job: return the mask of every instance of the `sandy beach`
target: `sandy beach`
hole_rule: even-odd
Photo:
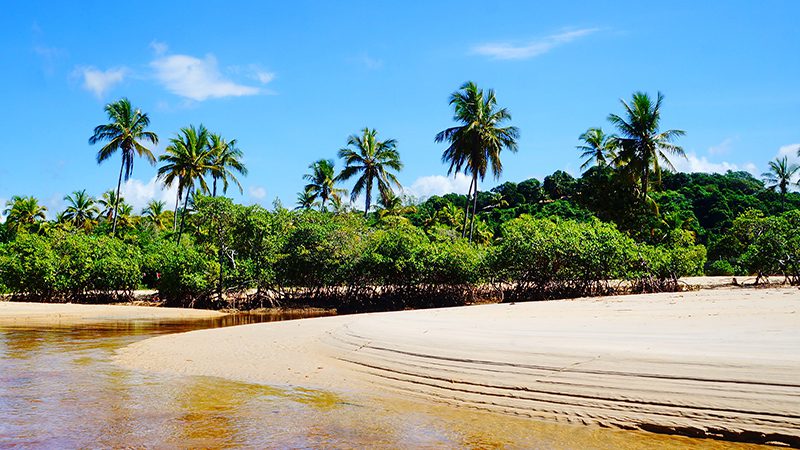
[[[54,325],[81,322],[110,321],[200,319],[220,317],[225,315],[217,311],[193,309],[121,305],[96,305],[49,303],[35,303],[2,301],[0,305],[0,326],[29,325]]]
[[[420,399],[537,418],[614,427],[755,442],[780,442],[800,447],[800,292],[795,288],[746,289],[730,288],[690,292],[493,305],[319,318],[198,331],[149,339],[122,349],[115,359],[124,366],[151,371],[222,377],[240,381],[327,389],[351,395],[410,395]]]

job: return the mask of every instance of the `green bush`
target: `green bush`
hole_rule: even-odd
[[[147,273],[158,274],[156,285],[159,297],[169,306],[186,306],[190,307],[211,306],[211,295],[213,291],[215,277],[219,269],[218,264],[213,256],[203,254],[194,246],[185,242],[181,245],[170,241],[160,241],[145,247],[142,269]]]
[[[0,257],[0,278],[7,289],[16,294],[28,295],[44,299],[48,299],[55,290],[56,285],[58,260],[51,248],[46,238],[35,234],[22,233],[16,235],[15,239],[3,247],[3,253]]]
[[[735,270],[729,261],[725,260],[716,260],[707,265],[706,274],[712,276],[731,276],[735,275]]]

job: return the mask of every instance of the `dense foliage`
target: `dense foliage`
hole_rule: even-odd
[[[216,196],[218,181],[223,195],[231,182],[241,190],[236,174],[247,175],[236,140],[227,140],[200,125],[181,128],[160,157],[159,178],[166,186],[178,185],[174,211],[167,211],[165,202],[151,201],[138,216],[120,195],[120,182],[131,174],[134,155],[155,162],[155,157],[140,142],[158,143],[156,135],[145,130],[150,118],[124,99],[106,106],[110,122],[96,127],[90,143],[107,143],[97,154],[100,163],[119,150],[123,157],[116,188],[96,199],[81,190],[65,197],[68,206],[51,222],[36,198],[15,196],[7,203],[0,229],[0,290],[15,296],[48,300],[97,301],[129,298],[135,288],[150,288],[168,305],[245,308],[281,305],[335,307],[343,311],[380,310],[462,304],[482,297],[517,301],[629,292],[650,292],[679,289],[678,278],[691,275],[756,275],[756,283],[775,274],[794,284],[800,284],[800,195],[791,189],[798,167],[784,158],[771,162],[762,182],[745,171],[722,174],[676,173],[669,158],[684,157],[683,149],[673,142],[685,132],[660,129],[663,95],[634,94],[631,101],[621,101],[623,115],[608,115],[616,135],[594,127],[579,136],[584,171],[578,179],[564,171],[518,183],[506,182],[486,192],[478,189],[488,170],[497,178],[502,171],[501,150],[516,151],[519,130],[507,124],[512,115],[498,104],[494,92],[468,83],[451,95],[455,125],[437,134],[435,141],[448,144],[441,157],[451,173],[464,173],[472,178],[468,195],[435,196],[419,201],[403,197],[392,190],[400,185],[394,173],[403,168],[395,139],[377,140],[377,131],[366,127],[338,152],[345,166],[337,175],[334,160],[321,159],[311,164],[295,212],[283,208],[278,201],[271,212],[260,206],[244,206]],[[351,201],[364,194],[363,213],[341,201],[347,191],[336,184],[352,180]],[[372,203],[373,186],[378,192],[377,207]]]

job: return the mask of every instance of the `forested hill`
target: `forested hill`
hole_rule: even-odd
[[[730,257],[730,248],[724,248],[724,237],[730,232],[736,218],[748,210],[751,215],[778,216],[784,212],[800,209],[800,193],[790,191],[784,196],[766,187],[762,181],[745,171],[729,171],[725,174],[711,173],[663,173],[661,182],[650,194],[650,203],[641,206],[635,188],[623,179],[611,167],[592,167],[578,179],[563,171],[558,171],[544,178],[543,182],[534,178],[517,183],[506,182],[489,190],[478,193],[479,237],[490,239],[498,235],[502,223],[526,213],[538,218],[556,218],[580,221],[600,220],[615,223],[619,229],[638,241],[656,245],[666,243],[673,229],[687,230],[697,243],[707,246],[709,266],[715,261]],[[409,216],[416,226],[425,226],[436,221],[448,223],[455,220],[447,214],[459,216],[456,210],[465,208],[466,196],[454,194],[430,197],[418,206],[416,212]]]

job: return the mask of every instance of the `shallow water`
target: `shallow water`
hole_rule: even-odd
[[[708,448],[713,449],[756,448],[730,443],[553,423],[421,403],[394,398],[345,398],[333,393],[306,389],[283,389],[204,377],[174,377],[135,372],[118,367],[110,361],[116,349],[136,341],[161,334],[264,321],[300,318],[296,315],[236,315],[217,319],[176,322],[138,321],[40,327],[0,327],[0,447],[45,448],[129,447],[184,448],[212,447],[289,448],[602,448],[607,449]]]

